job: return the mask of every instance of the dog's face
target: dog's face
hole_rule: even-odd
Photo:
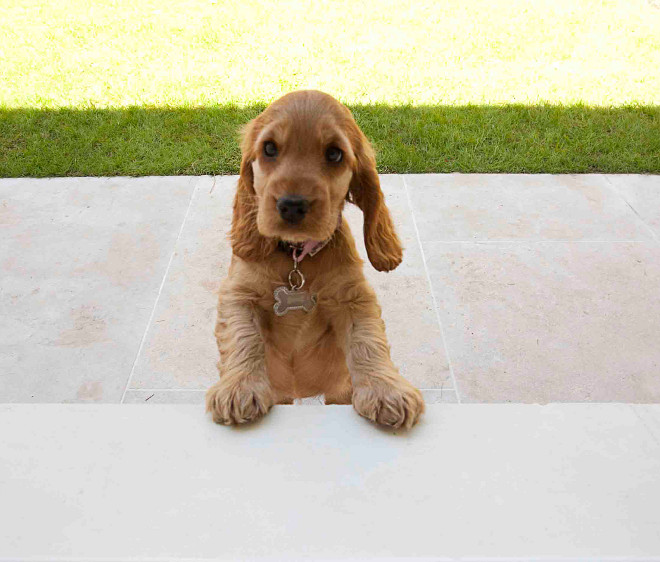
[[[347,118],[344,107],[328,96],[312,103],[307,99],[293,96],[292,99],[284,98],[269,107],[263,115],[263,126],[255,137],[251,148],[254,158],[252,162],[253,186],[258,199],[257,226],[263,236],[298,242],[310,239],[319,241],[329,238],[336,229],[340,212],[348,192],[356,161],[348,134]]]
[[[273,249],[275,240],[298,242],[310,240],[322,241],[334,235],[345,199],[351,200],[363,210],[365,217],[365,241],[371,262],[379,270],[391,270],[401,261],[401,249],[381,192],[371,147],[346,107],[327,94],[315,91],[299,91],[283,96],[245,127],[242,144],[241,178],[235,203],[232,236],[234,253],[245,259],[260,259]]]

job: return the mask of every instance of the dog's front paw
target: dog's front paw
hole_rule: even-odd
[[[267,413],[273,404],[273,395],[269,383],[258,381],[246,377],[235,379],[222,379],[208,390],[206,394],[206,410],[212,413],[213,421],[219,424],[230,425],[246,423],[258,419]]]
[[[409,428],[416,424],[424,409],[424,402],[420,391],[401,377],[391,380],[378,379],[374,377],[365,383],[354,387],[353,396],[353,404],[356,411],[362,416],[379,424],[396,428],[402,427]]]

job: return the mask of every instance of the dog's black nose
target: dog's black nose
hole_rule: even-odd
[[[303,197],[295,195],[287,195],[278,199],[276,205],[282,219],[292,224],[299,223],[304,217],[309,208],[309,202]]]

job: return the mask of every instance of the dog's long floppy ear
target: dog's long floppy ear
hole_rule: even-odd
[[[231,240],[233,253],[244,260],[251,261],[260,261],[275,250],[275,241],[261,235],[258,230],[257,223],[258,200],[254,187],[254,179],[252,164],[256,156],[254,145],[258,132],[257,119],[248,123],[242,131],[242,139],[241,143],[242,159],[240,169],[240,175],[233,205],[233,212],[231,232]]]
[[[357,138],[355,143],[356,167],[349,189],[349,200],[361,208],[364,216],[364,239],[369,259],[374,268],[379,271],[389,271],[394,269],[401,263],[403,250],[395,229],[380,186],[373,149],[365,136],[357,127]]]

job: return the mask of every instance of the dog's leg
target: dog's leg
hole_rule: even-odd
[[[336,404],[343,405],[352,404],[352,388],[350,384],[342,388],[333,389],[332,391],[328,392],[324,395],[324,403],[327,405],[331,405]]]
[[[357,412],[364,417],[383,425],[410,428],[417,422],[424,409],[424,404],[421,392],[400,375],[391,360],[384,324],[380,314],[380,308],[373,292],[369,287],[360,297],[359,301],[352,306],[352,325],[347,328],[346,355],[353,386],[352,402]]]
[[[220,380],[206,392],[206,409],[212,413],[213,419],[216,423],[228,425],[244,423],[254,420],[266,414],[274,402],[274,395],[266,371],[264,342],[259,329],[253,306],[238,299],[225,295],[219,304],[216,328],[216,337],[220,353]]]

